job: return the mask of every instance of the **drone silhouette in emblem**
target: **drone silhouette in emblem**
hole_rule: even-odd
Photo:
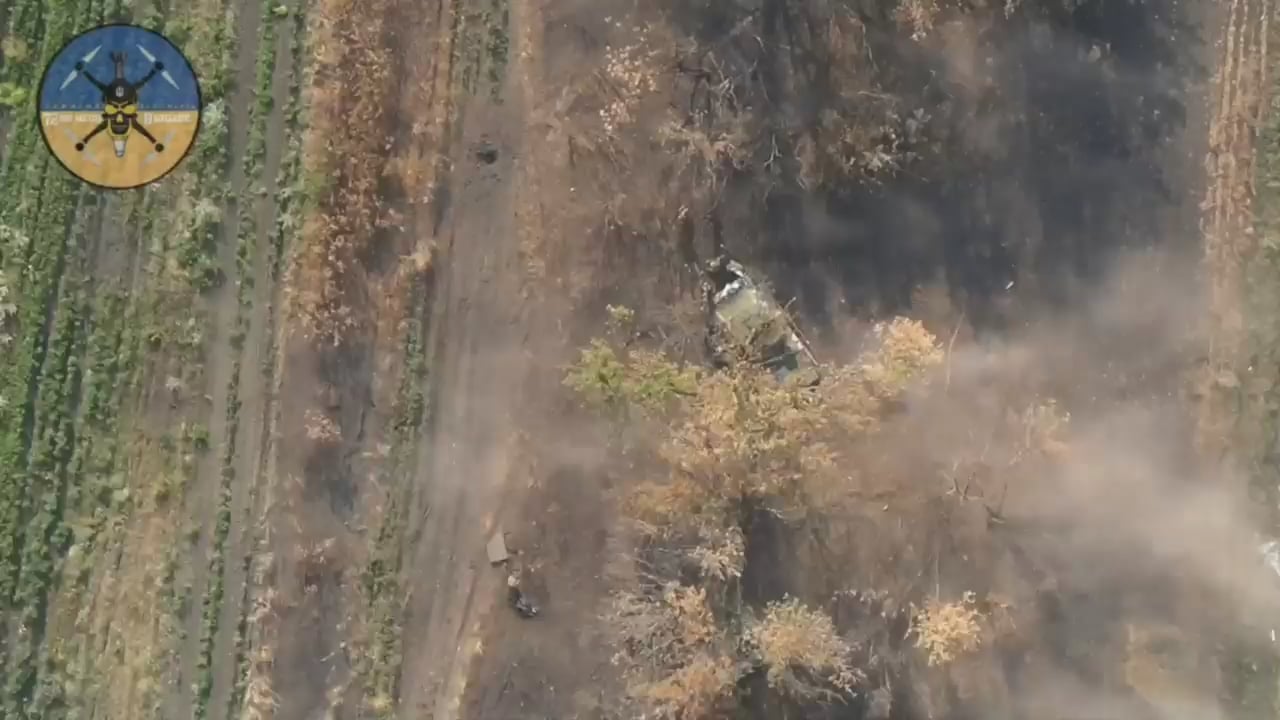
[[[125,75],[126,54],[122,51],[109,53],[114,66],[114,78],[106,84],[92,75],[87,68],[100,49],[100,45],[79,59],[59,89],[64,89],[78,76],[82,76],[101,92],[103,108],[101,123],[75,144],[76,151],[83,152],[87,144],[96,136],[105,130],[111,139],[116,157],[123,158],[130,134],[135,131],[152,143],[154,153],[163,152],[165,146],[155,138],[138,119],[138,107],[139,91],[158,74],[177,90],[179,86],[161,62],[141,45],[136,46],[152,64],[151,70],[141,79],[136,82],[130,82]]]

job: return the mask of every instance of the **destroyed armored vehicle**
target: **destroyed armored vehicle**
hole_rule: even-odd
[[[816,361],[808,345],[802,338],[785,308],[779,304],[768,287],[755,279],[737,262],[722,255],[710,261],[705,268],[703,288],[708,306],[708,349],[716,367],[726,367],[743,360],[761,365],[775,375],[779,382],[809,387],[818,384],[821,378]]]

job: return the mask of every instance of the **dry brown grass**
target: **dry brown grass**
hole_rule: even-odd
[[[895,11],[895,17],[900,25],[909,31],[913,40],[919,41],[924,39],[933,29],[940,10],[936,0],[902,0],[898,5]]]
[[[444,160],[440,153],[429,146],[439,142],[438,133],[432,133],[424,128],[421,135],[416,134],[409,147],[389,159],[386,166],[386,174],[396,178],[402,190],[411,204],[425,204],[433,199],[436,191],[437,169]]]
[[[657,597],[627,592],[618,594],[605,617],[621,649],[612,661],[620,666],[630,696],[639,702],[656,717],[674,720],[694,720],[708,717],[732,697],[735,683],[742,670],[734,652],[734,641],[717,625],[703,589],[670,585]]]
[[[305,592],[310,593],[316,590],[321,577],[334,571],[339,565],[339,557],[337,544],[335,538],[328,538],[322,541],[313,542],[296,550],[296,562],[303,579]]]
[[[1251,207],[1255,192],[1254,137],[1265,94],[1265,66],[1270,18],[1269,4],[1238,0],[1228,4],[1210,103],[1209,153],[1206,159],[1208,187],[1201,207],[1210,293],[1211,337],[1199,391],[1201,398],[1199,440],[1203,450],[1216,456],[1225,453],[1234,431],[1235,403],[1247,359],[1243,355],[1245,336],[1243,268],[1258,251],[1258,239],[1254,229]]]
[[[342,434],[336,422],[326,414],[313,409],[306,412],[305,429],[306,437],[310,440],[320,443],[333,443],[341,440]]]
[[[363,277],[358,255],[371,242],[379,226],[390,220],[378,194],[390,143],[390,119],[386,111],[395,91],[387,23],[391,19],[392,0],[322,0],[315,10],[310,34],[315,77],[308,90],[309,126],[304,144],[304,172],[310,183],[319,186],[316,211],[305,221],[288,285],[293,307],[307,337],[335,346],[356,323],[350,291]]]
[[[620,47],[611,47],[606,50],[604,66],[601,74],[608,91],[604,105],[598,112],[605,135],[612,137],[635,121],[635,111],[646,95],[656,92],[658,85],[658,51],[651,46],[645,29],[641,29],[634,42]]]
[[[240,710],[240,720],[269,720],[274,714],[279,705],[279,699],[273,688],[272,678],[275,667],[274,638],[276,615],[274,591],[269,590],[258,601],[248,623],[257,645],[250,653],[243,706]]]

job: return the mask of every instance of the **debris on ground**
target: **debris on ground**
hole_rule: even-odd
[[[493,565],[497,565],[507,561],[510,556],[505,541],[505,533],[500,526],[489,541],[486,549],[489,561]]]
[[[508,574],[507,580],[509,599],[513,607],[520,616],[526,618],[532,618],[538,614],[538,609],[522,590],[521,585],[521,571],[517,568]]]
[[[507,582],[509,601],[512,606],[521,617],[531,618],[537,615],[539,611],[536,605],[530,600],[521,587],[523,574],[521,566],[506,545],[505,533],[500,526],[488,542],[486,549],[489,560],[492,566],[506,565],[508,569]]]

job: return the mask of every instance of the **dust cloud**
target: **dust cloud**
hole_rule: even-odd
[[[960,695],[921,691],[924,706],[1001,716],[1210,718],[1223,717],[1223,647],[1233,641],[1262,647],[1270,642],[1280,604],[1280,581],[1262,559],[1259,507],[1249,498],[1247,469],[1204,460],[1195,448],[1194,398],[1198,357],[1207,343],[1196,264],[1167,252],[1150,250],[1118,257],[1091,296],[1058,311],[1037,313],[1000,337],[961,341],[870,442],[868,465],[886,499],[874,530],[854,536],[867,546],[852,554],[845,580],[920,602],[930,596],[952,601],[966,593],[999,599],[1016,629],[993,630],[984,651],[943,671]]]

